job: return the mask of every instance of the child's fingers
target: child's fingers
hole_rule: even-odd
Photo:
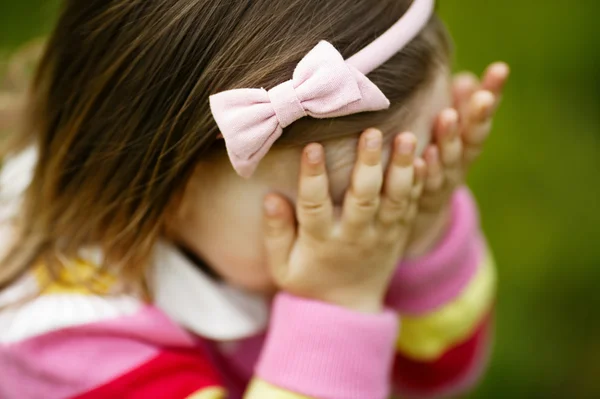
[[[461,116],[464,114],[468,106],[469,101],[473,94],[478,90],[480,83],[477,76],[469,72],[463,72],[456,75],[454,78],[452,87],[454,106],[459,112]]]
[[[379,212],[379,221],[384,225],[390,225],[400,222],[408,212],[411,201],[411,193],[415,178],[414,163],[414,159],[417,142],[416,137],[411,133],[404,133],[395,137],[392,159],[386,174]]]
[[[452,166],[460,161],[462,153],[462,145],[458,125],[458,112],[453,109],[446,109],[440,113],[440,115],[434,127],[434,136],[439,148],[441,160],[445,167]]]
[[[382,134],[379,130],[373,129],[369,129],[363,133],[359,141],[358,150],[358,158],[354,169],[350,188],[346,194],[343,207],[342,224],[344,231],[346,235],[353,236],[363,231],[365,227],[372,223],[379,207],[380,194],[383,182],[381,156],[382,154]]]
[[[287,272],[287,263],[296,237],[294,216],[292,207],[286,200],[279,196],[274,194],[268,194],[264,201],[264,233],[269,267],[275,278],[282,282]]]
[[[475,93],[470,100],[469,105],[467,119],[467,124],[469,128],[463,133],[467,134],[464,138],[471,144],[481,144],[486,139],[489,132],[486,125],[491,121],[493,114],[496,97],[490,91],[482,90]]]
[[[459,130],[458,121],[458,114],[456,110],[452,109],[448,109],[441,112],[434,129],[434,134],[437,143],[443,169],[444,179],[447,185],[451,187],[456,187],[462,179],[463,168],[462,170],[463,148],[462,141]]]
[[[329,185],[325,165],[324,148],[319,144],[314,143],[308,145],[304,150],[302,157],[298,196],[297,203],[297,216],[300,230],[303,232],[318,238],[324,238],[330,233],[333,221],[333,209],[329,191]]]
[[[444,176],[438,148],[431,144],[425,151],[423,156],[427,166],[427,173],[424,184],[424,189],[426,193],[433,193],[439,191],[444,184]]]
[[[491,131],[492,121],[492,116],[495,104],[495,97],[490,91],[479,91],[473,95],[470,102],[466,125],[464,127],[462,133],[462,137],[464,149],[463,153],[464,161],[468,165],[476,159],[481,152],[483,144],[488,137]]]
[[[495,106],[497,106],[500,101],[503,91],[505,85],[507,81],[510,74],[510,68],[506,63],[502,62],[497,62],[490,65],[486,70],[484,74],[481,89],[489,91],[496,97],[496,102]]]
[[[424,187],[427,171],[427,166],[425,161],[421,158],[418,158],[413,161],[414,177],[411,193],[411,203],[405,218],[405,221],[410,223],[416,218],[419,210],[419,201],[423,193]]]

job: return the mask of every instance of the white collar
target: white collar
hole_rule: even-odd
[[[175,321],[191,331],[205,338],[222,341],[242,339],[258,334],[266,329],[269,309],[268,302],[264,297],[246,292],[216,281],[196,266],[176,248],[167,242],[157,243],[149,273],[155,305]],[[0,199],[3,200],[0,209],[0,224],[15,213],[20,205],[22,193],[30,183],[33,169],[37,160],[37,151],[31,148],[7,161],[0,175]],[[100,254],[94,250],[85,251],[86,255],[97,260]]]
[[[214,280],[190,261],[176,248],[165,242],[159,242],[156,247],[153,265],[151,271],[152,275],[150,281],[156,282],[152,290],[154,297],[155,305],[185,327],[205,338],[220,340],[235,340],[255,335],[265,330],[268,319],[268,304],[265,298],[255,294],[251,294]]]

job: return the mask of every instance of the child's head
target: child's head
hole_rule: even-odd
[[[411,5],[411,0],[123,0],[67,0],[35,79],[25,140],[39,145],[39,162],[25,200],[21,228],[23,237],[0,269],[0,288],[23,272],[35,257],[60,255],[73,256],[83,247],[100,245],[107,257],[106,264],[127,265],[123,271],[131,279],[139,278],[156,239],[168,231],[215,265],[242,260],[248,264],[261,264],[257,234],[260,199],[267,190],[280,190],[293,197],[300,146],[313,141],[325,142],[333,175],[332,185],[337,198],[345,187],[353,160],[353,144],[359,132],[368,127],[377,127],[390,134],[411,128],[425,139],[434,114],[448,104],[447,76],[449,49],[446,33],[436,16],[432,19],[418,37],[398,54],[367,77],[378,86],[393,104],[389,110],[326,120],[303,119],[288,127],[250,181],[246,181],[233,174],[209,108],[209,95],[233,88],[252,87],[270,88],[290,78],[296,65],[321,39],[331,42],[345,58],[357,52],[393,25]],[[215,266],[222,274],[243,285],[258,287],[263,283],[260,277],[251,282],[254,269],[248,266],[249,280]],[[231,257],[232,246],[239,250]]]

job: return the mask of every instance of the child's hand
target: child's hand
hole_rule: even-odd
[[[416,137],[409,133],[400,134],[394,141],[394,153],[384,181],[382,161],[382,133],[371,128],[364,133],[359,141],[358,156],[352,177],[351,188],[347,191],[341,215],[336,218],[330,196],[323,147],[318,144],[309,144],[303,152],[296,210],[299,225],[295,225],[293,209],[284,198],[270,193],[265,200],[265,221],[266,244],[269,262],[275,281],[281,289],[293,294],[365,312],[379,312],[392,274],[398,259],[402,257],[414,220],[425,174],[425,163],[420,159],[415,160]]]
[[[422,256],[433,248],[446,231],[449,222],[450,200],[456,188],[463,184],[470,166],[480,155],[485,141],[491,130],[493,117],[501,98],[503,89],[509,74],[509,67],[503,63],[496,63],[489,66],[480,84],[476,76],[468,73],[456,75],[453,86],[454,108],[442,111],[434,125],[433,142],[425,151],[424,156],[428,166],[428,172],[425,183],[424,192],[419,204],[419,212],[415,222],[415,227],[407,251],[407,256],[412,257]]]

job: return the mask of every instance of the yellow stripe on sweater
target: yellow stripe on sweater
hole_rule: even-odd
[[[207,388],[209,389],[204,389],[193,394],[184,399],[226,399],[226,391],[220,388]]]
[[[402,316],[402,326],[397,346],[398,351],[404,355],[418,361],[432,361],[437,359],[450,348],[462,342],[472,334],[483,318],[490,310],[495,297],[496,277],[495,265],[492,256],[488,254],[484,259],[476,275],[458,298],[441,309],[427,315],[418,317]]]
[[[244,397],[244,399],[314,399],[314,398],[291,392],[277,387],[259,379],[254,379],[252,382],[250,387]]]

